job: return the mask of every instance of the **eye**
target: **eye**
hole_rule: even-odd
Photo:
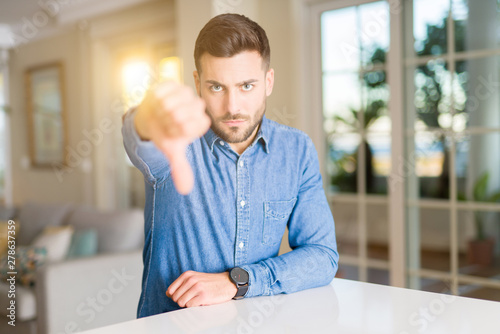
[[[212,91],[217,92],[223,91],[222,90],[222,86],[218,85],[214,85],[210,87]]]
[[[253,84],[244,84],[242,87],[243,90],[246,91],[250,91],[254,86]]]

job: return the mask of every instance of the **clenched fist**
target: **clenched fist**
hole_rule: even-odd
[[[165,155],[169,161],[171,168],[172,178],[178,193],[185,195],[192,190],[194,183],[194,178],[192,170],[186,157],[186,148],[191,142],[200,137],[209,129],[211,122],[205,111],[205,103],[190,87],[171,81],[162,84],[147,93],[142,103],[138,106],[134,121],[135,128],[142,140],[151,140]]]

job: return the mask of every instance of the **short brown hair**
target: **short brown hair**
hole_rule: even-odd
[[[268,39],[266,34],[262,27],[247,17],[237,14],[221,14],[213,18],[203,27],[198,36],[195,45],[194,53],[195,65],[198,72],[201,73],[200,58],[206,52],[215,57],[231,57],[243,51],[257,51],[260,55],[267,71],[270,64],[270,49]]]

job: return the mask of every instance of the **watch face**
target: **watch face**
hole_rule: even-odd
[[[244,270],[240,268],[233,268],[230,272],[230,274],[233,280],[238,284],[244,284],[248,283],[249,277],[248,273]]]

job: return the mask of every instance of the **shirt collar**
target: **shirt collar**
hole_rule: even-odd
[[[269,153],[269,139],[268,141],[269,135],[269,121],[264,114],[258,132],[254,141],[250,146],[253,146],[256,142],[261,142],[266,153]],[[214,145],[217,140],[221,140],[220,137],[215,134],[210,128],[204,136],[204,137],[212,152]]]

